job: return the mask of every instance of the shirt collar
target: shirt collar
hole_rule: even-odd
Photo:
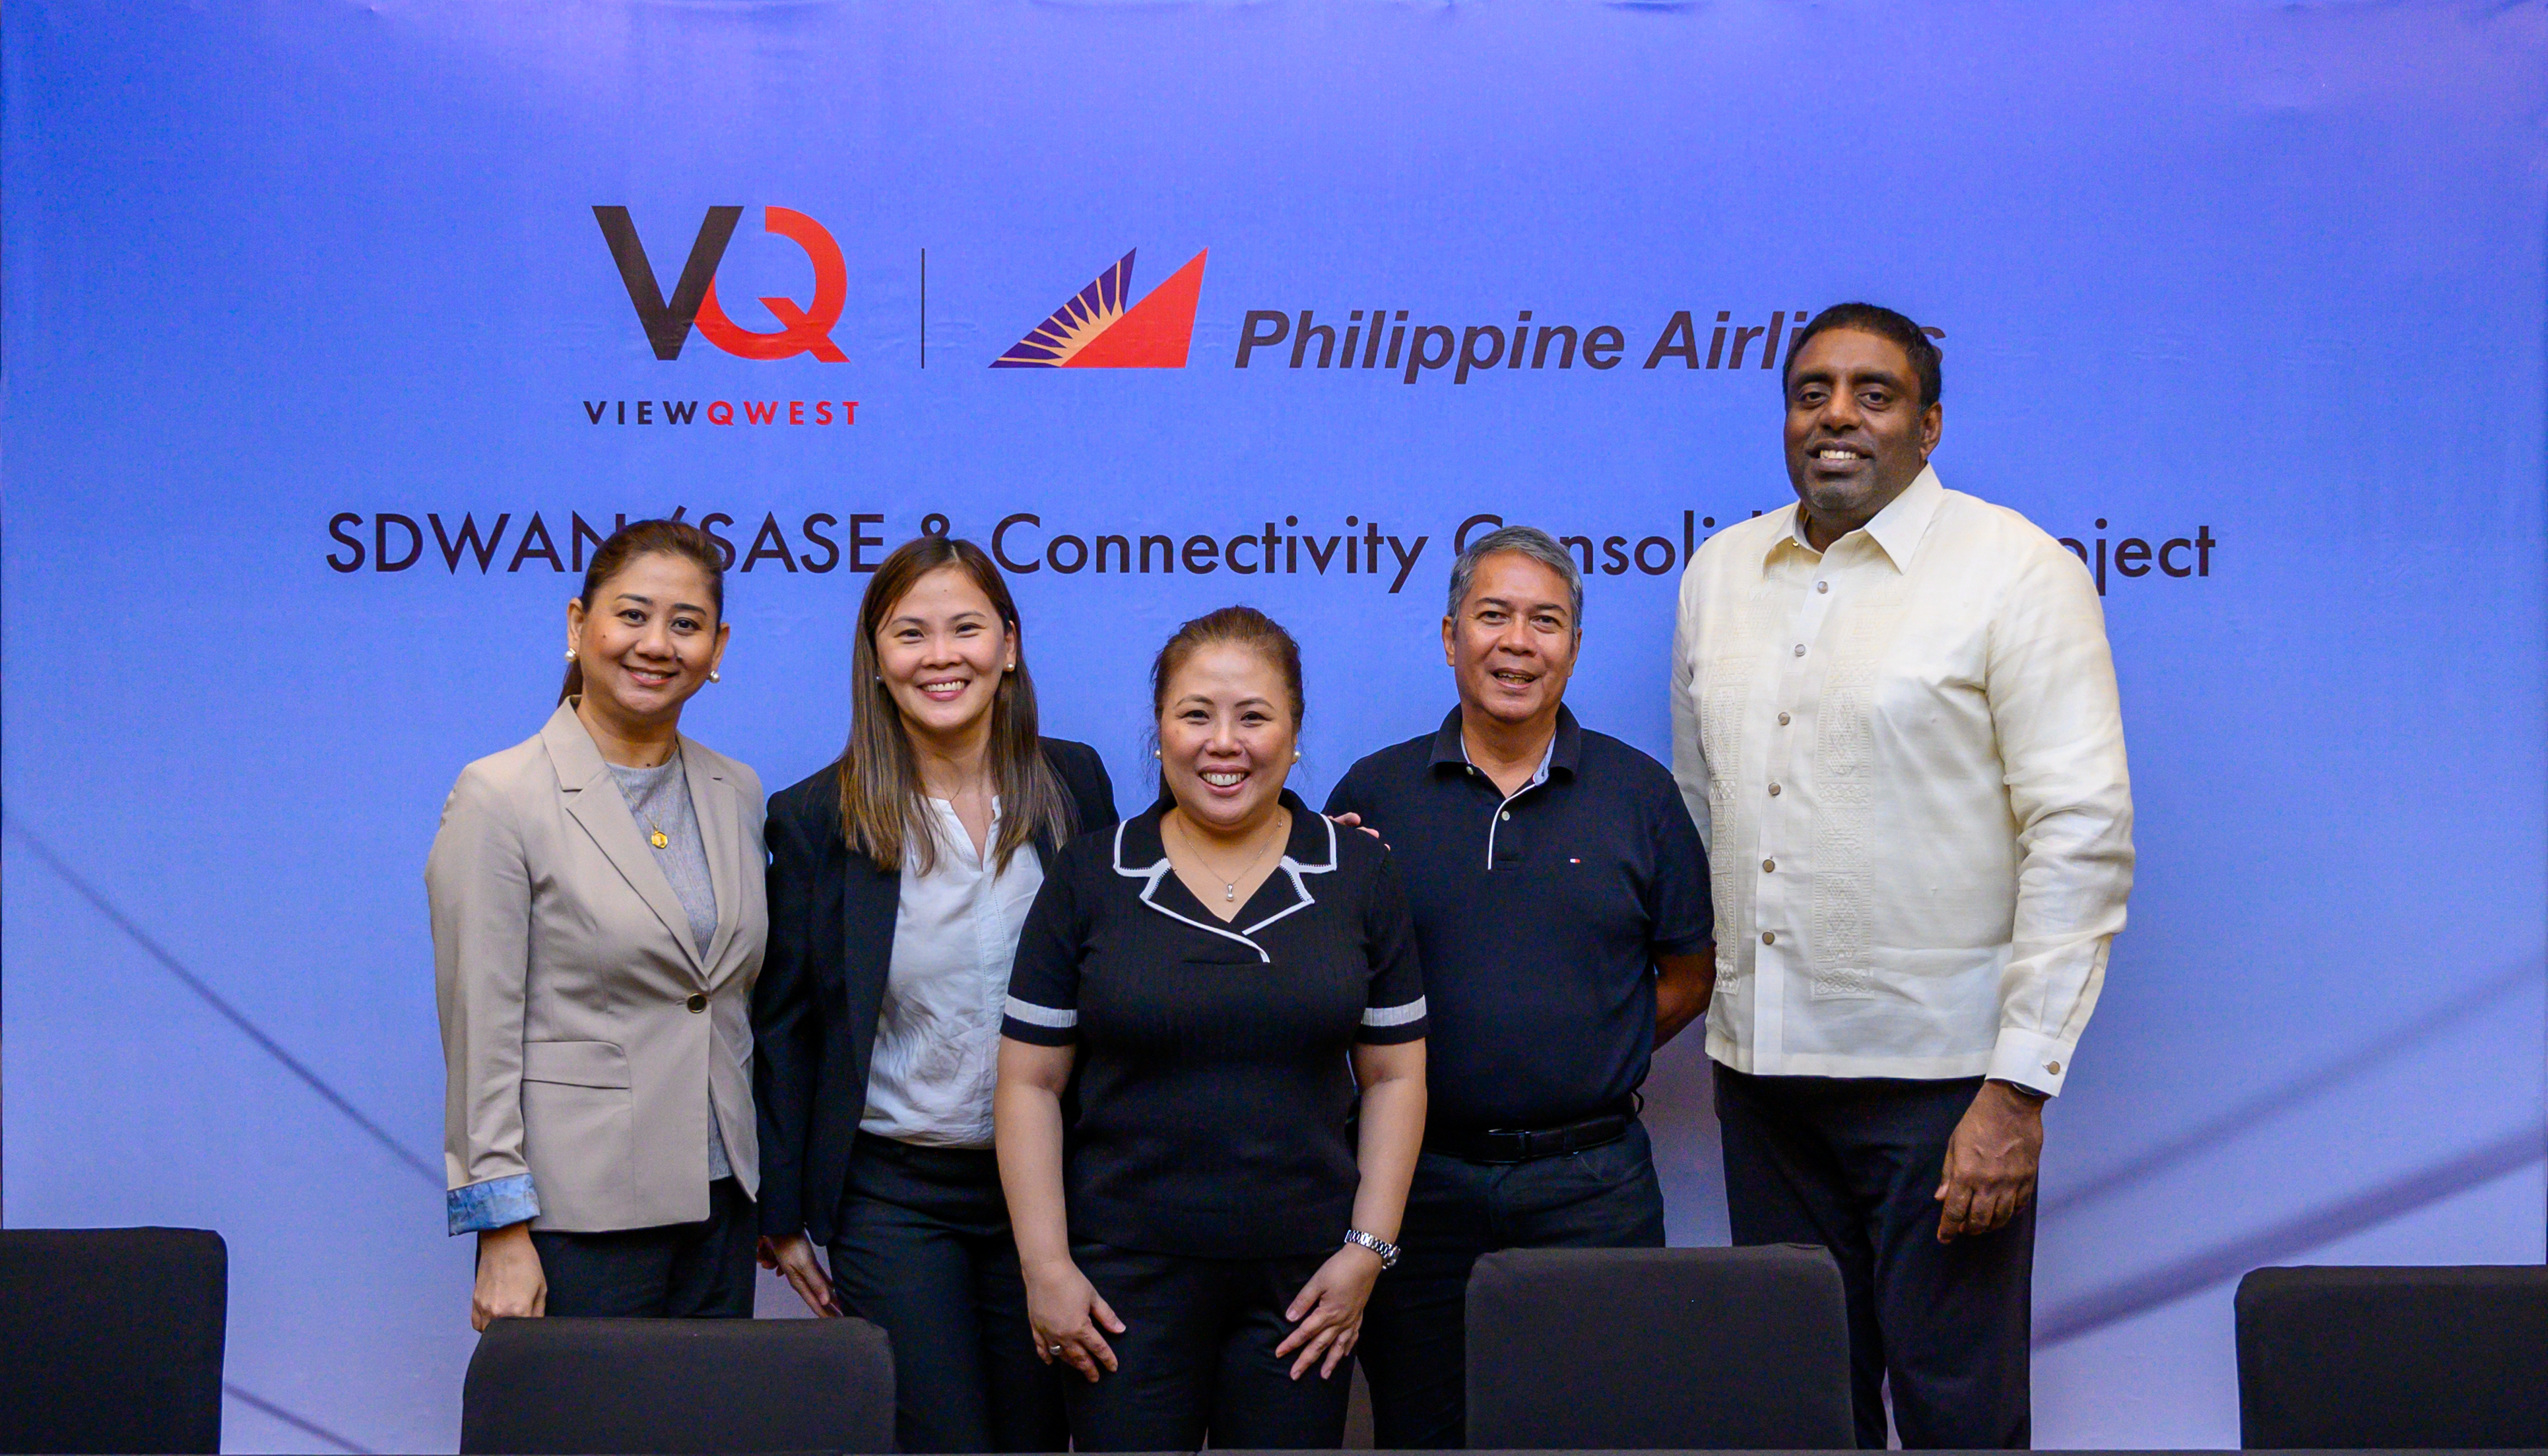
[[[1918,477],[1862,528],[1898,572],[1907,572],[1918,547],[1944,499],[1945,489],[1932,467],[1925,466]],[[1787,542],[1809,552],[1813,550],[1806,538],[1803,512],[1797,504],[1788,505],[1788,531],[1771,538],[1770,551]]]
[[[1271,963],[1270,953],[1253,937],[1267,927],[1317,903],[1307,876],[1334,871],[1338,864],[1337,832],[1333,822],[1313,811],[1288,787],[1281,793],[1281,803],[1292,815],[1289,838],[1274,872],[1287,879],[1293,899],[1252,924],[1219,923],[1207,912],[1200,920],[1158,900],[1164,884],[1175,876],[1164,849],[1160,823],[1175,801],[1164,792],[1148,811],[1116,826],[1114,870],[1121,876],[1143,881],[1139,901],[1161,915],[1209,934],[1247,946],[1266,963]]]
[[[1570,778],[1576,774],[1582,734],[1579,722],[1570,709],[1561,702],[1552,739],[1531,781],[1534,785],[1545,780],[1553,770],[1564,772]],[[1446,767],[1466,769],[1471,762],[1466,751],[1461,710],[1454,706],[1436,733],[1428,767],[1435,769]]]

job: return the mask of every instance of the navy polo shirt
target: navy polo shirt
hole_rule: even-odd
[[[1353,766],[1326,801],[1327,814],[1357,813],[1388,842],[1410,903],[1423,969],[1428,1021],[1429,1123],[1449,1129],[1547,1128],[1588,1118],[1624,1102],[1649,1072],[1655,1023],[1654,956],[1694,953],[1713,943],[1712,907],[1706,854],[1674,780],[1662,764],[1617,739],[1584,729],[1562,706],[1543,775],[1508,798],[1467,759],[1456,708],[1437,731],[1370,755]]]

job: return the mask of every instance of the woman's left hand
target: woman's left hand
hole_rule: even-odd
[[[1316,1364],[1322,1379],[1329,1378],[1357,1344],[1365,1308],[1382,1267],[1379,1254],[1358,1244],[1346,1244],[1328,1258],[1296,1296],[1285,1316],[1297,1325],[1276,1350],[1278,1358],[1299,1352],[1289,1375],[1297,1381]]]

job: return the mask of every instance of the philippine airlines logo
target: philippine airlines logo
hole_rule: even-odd
[[[1199,253],[1147,296],[1127,308],[1136,251],[1130,251],[995,361],[993,368],[1185,368],[1208,249]]]
[[[745,359],[779,360],[807,352],[824,362],[849,362],[830,336],[844,310],[847,293],[846,263],[837,242],[819,223],[804,214],[774,206],[764,208],[764,230],[790,239],[803,249],[813,265],[815,286],[811,303],[801,306],[785,297],[764,297],[760,301],[783,326],[769,332],[747,330],[734,323],[719,305],[714,276],[745,209],[737,206],[710,207],[668,303],[625,207],[595,205],[593,211],[656,357],[675,361],[693,327],[721,350]]]

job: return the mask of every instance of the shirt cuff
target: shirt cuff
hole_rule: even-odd
[[[1077,1043],[1078,1014],[1075,1009],[1057,1009],[1041,1006],[1012,995],[1005,1001],[1002,1036],[1028,1044],[1049,1046],[1066,1046]]]
[[[1362,1045],[1396,1045],[1421,1040],[1427,1035],[1427,1004],[1425,998],[1419,996],[1414,1001],[1394,1007],[1367,1007],[1355,1040]]]
[[[2002,1028],[1985,1077],[2002,1080],[2051,1096],[2058,1096],[2071,1065],[2075,1044],[2017,1029]]]
[[[447,1191],[448,1233],[452,1235],[494,1229],[536,1219],[542,1213],[531,1175],[525,1174],[492,1179]]]

